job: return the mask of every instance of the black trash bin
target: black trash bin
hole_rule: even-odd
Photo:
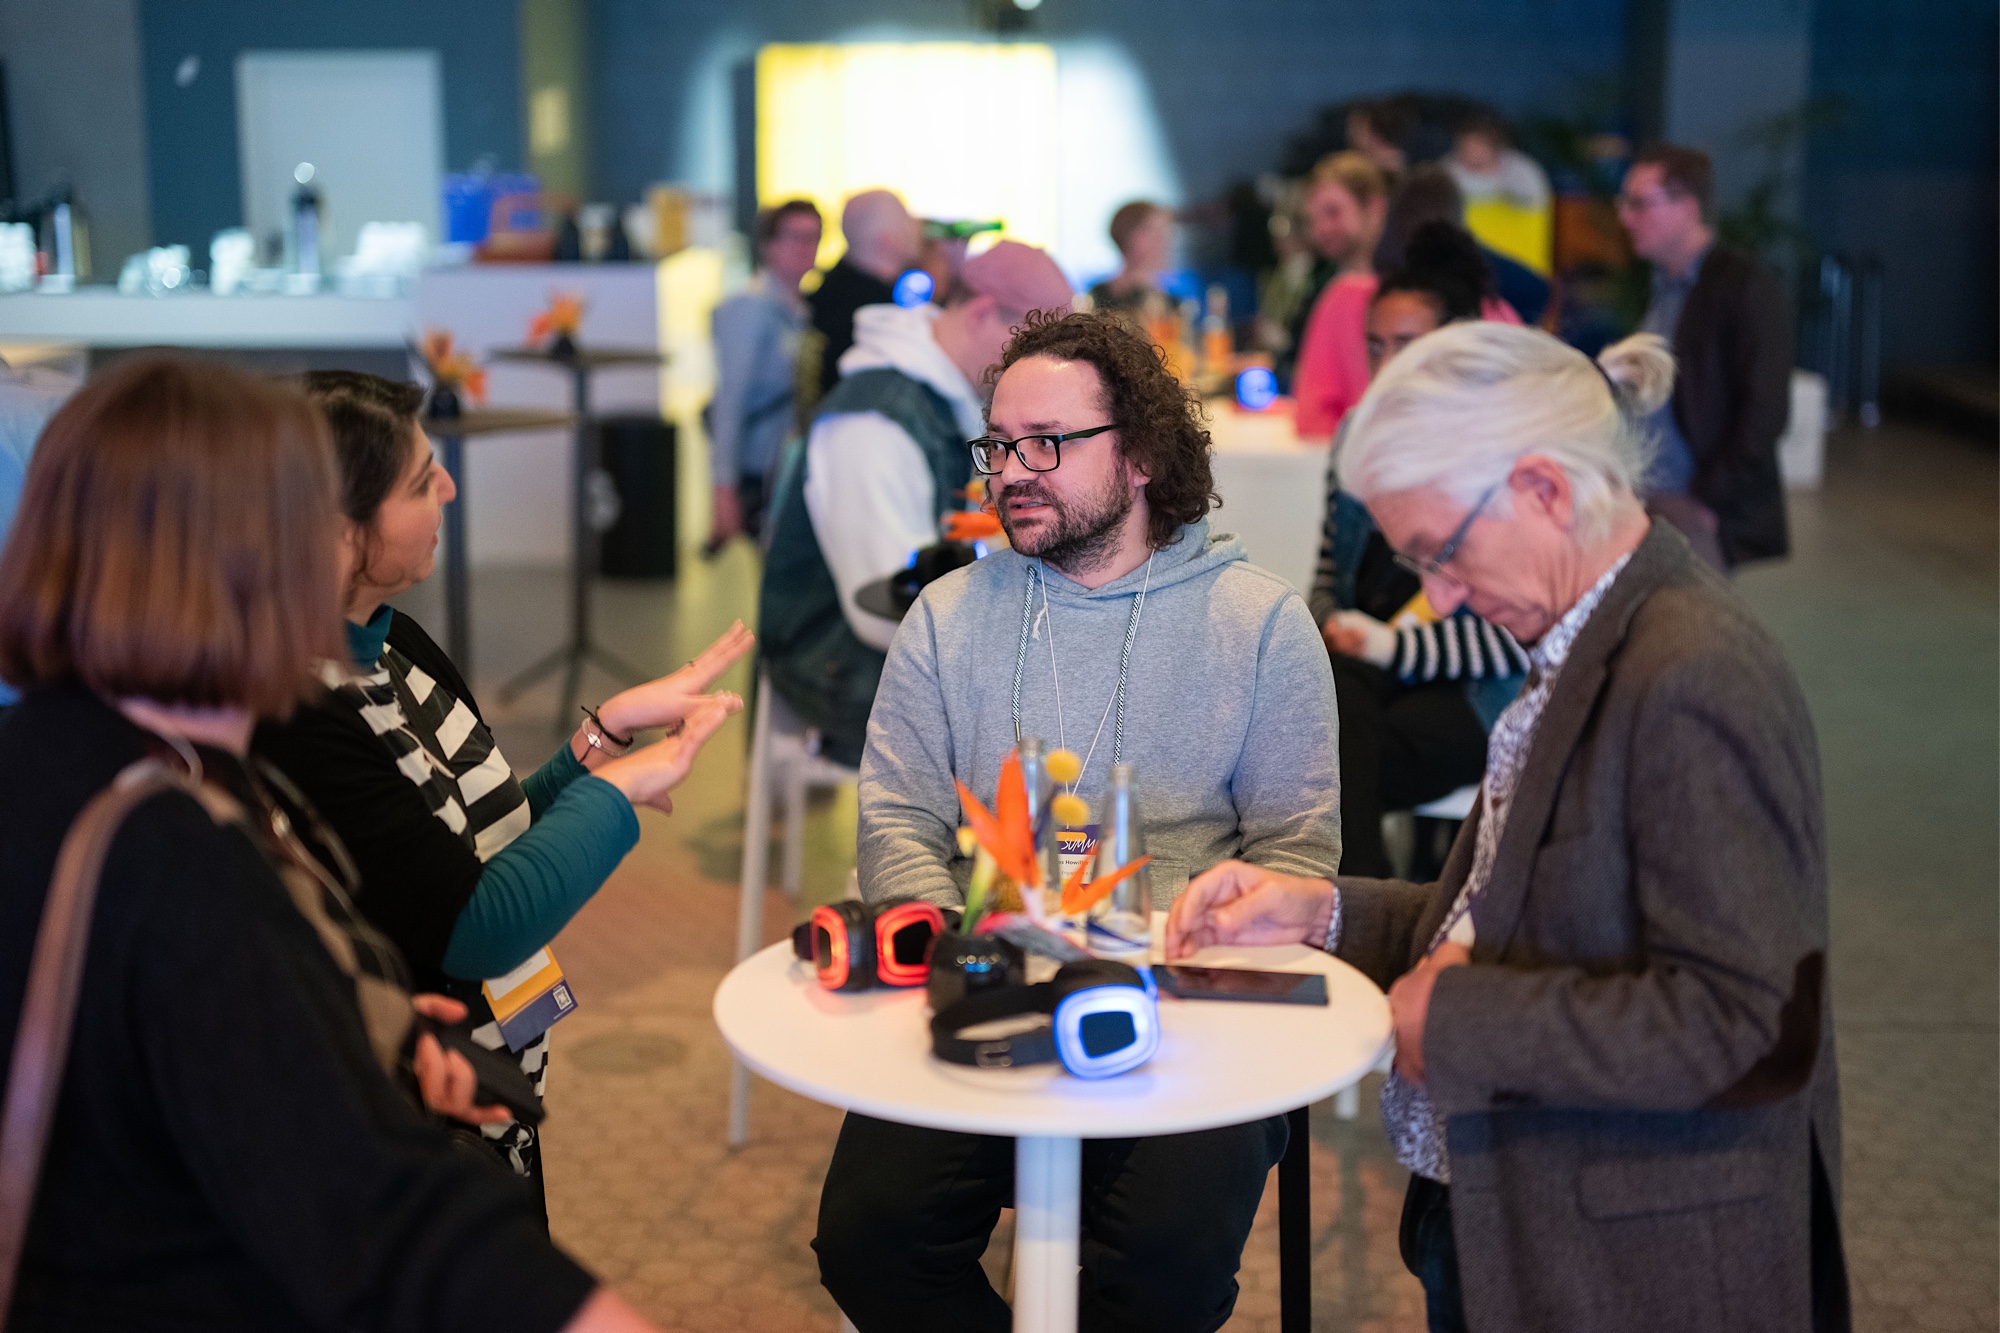
[[[618,519],[602,536],[601,573],[610,578],[671,579],[677,575],[677,443],[675,426],[654,416],[607,417],[599,423],[600,461],[616,490],[621,504]]]

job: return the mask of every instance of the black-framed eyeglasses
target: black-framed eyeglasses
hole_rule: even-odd
[[[1068,441],[1087,439],[1115,429],[1115,424],[1056,434],[1027,435],[1013,441],[995,437],[982,437],[969,442],[975,469],[984,475],[996,475],[1004,469],[1007,454],[1011,451],[1026,469],[1035,472],[1050,472],[1060,465],[1062,444]]]
[[[1457,554],[1472,525],[1504,483],[1497,483],[1482,494],[1462,521],[1433,554],[1426,557],[1417,557],[1398,552],[1393,557],[1397,564],[1420,578],[1450,577],[1443,569]]]

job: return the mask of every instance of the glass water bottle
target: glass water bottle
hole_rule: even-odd
[[[1045,890],[1059,892],[1062,884],[1057,853],[1054,822],[1043,818],[1044,809],[1053,795],[1053,785],[1047,775],[1044,742],[1034,738],[1023,738],[1018,747],[1027,800],[1030,826],[1039,830],[1035,849],[1037,859],[1042,869]]]
[[[1113,764],[1099,838],[1097,876],[1108,875],[1146,854],[1133,765],[1129,763]],[[1093,909],[1094,920],[1106,931],[1143,948],[1150,940],[1152,900],[1151,866],[1144,867],[1115,886]]]

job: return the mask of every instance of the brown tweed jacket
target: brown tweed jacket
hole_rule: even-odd
[[[1814,733],[1799,687],[1776,642],[1723,580],[1695,558],[1674,530],[1657,523],[1577,638],[1540,720],[1476,918],[1473,964],[1440,974],[1424,1029],[1428,1090],[1447,1123],[1454,1227],[1469,1326],[1480,1333],[1802,1330],[1844,1326],[1846,1290],[1838,1239],[1839,1110],[1825,963],[1828,934],[1820,773]],[[1468,875],[1479,816],[1473,816],[1434,885],[1342,878],[1341,955],[1385,986],[1417,959]]]

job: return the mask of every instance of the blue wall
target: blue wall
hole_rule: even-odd
[[[349,50],[430,48],[440,51],[444,86],[445,148],[448,169],[462,169],[489,153],[501,169],[518,169],[523,155],[518,23],[513,4],[496,0],[319,0],[311,4],[265,0],[140,0],[141,63],[153,198],[153,243],[186,243],[202,254],[213,231],[242,222],[234,88],[234,59],[244,50]],[[175,73],[187,55],[199,57],[200,73],[189,87],[177,87]]]
[[[1669,76],[1682,127],[1721,157],[1726,184],[1740,186],[1750,164],[1730,161],[1732,131],[1788,100],[1797,86],[1795,48],[1803,48],[1810,94],[1840,98],[1850,111],[1844,125],[1815,134],[1803,156],[1802,219],[1827,247],[1880,253],[1887,271],[1887,350],[1892,361],[1991,362],[1995,355],[1996,14],[1992,0],[1672,0]],[[1584,87],[1622,74],[1628,0],[1043,0],[1030,37],[1055,43],[1094,41],[1121,47],[1146,81],[1188,201],[1210,197],[1232,179],[1267,169],[1313,108],[1354,95],[1413,86],[1480,95],[1513,112],[1571,107]],[[154,242],[203,245],[214,230],[240,221],[233,85],[233,59],[243,49],[437,48],[444,59],[447,164],[460,169],[486,153],[507,168],[523,159],[517,16],[507,0],[138,0]],[[725,192],[736,185],[738,73],[765,41],[970,37],[971,0],[597,0],[591,5],[595,195],[630,201],[651,181],[678,179]],[[173,73],[187,54],[201,57],[200,78],[180,89]],[[1769,45],[1762,77],[1740,78],[1742,60]]]
[[[1025,39],[1053,42],[1108,39],[1124,47],[1147,81],[1190,201],[1212,195],[1231,180],[1270,169],[1285,139],[1320,105],[1370,92],[1419,87],[1480,95],[1511,111],[1563,107],[1581,82],[1615,76],[1623,68],[1625,0],[1221,0],[1044,0]],[[729,71],[765,42],[973,37],[968,0],[852,0],[837,6],[810,0],[597,0],[593,15],[597,75],[595,182],[600,192],[631,199],[650,181],[674,178],[725,191],[735,183],[729,153]]]
[[[1806,224],[1832,249],[1877,253],[1884,261],[1885,343],[1891,361],[1992,364],[1996,350],[1996,174],[2000,174],[1999,34],[1993,0],[1926,0],[1921,4],[1887,4],[1865,0],[1813,0],[1812,90],[1845,103],[1843,121],[1814,135],[1807,152]]]

